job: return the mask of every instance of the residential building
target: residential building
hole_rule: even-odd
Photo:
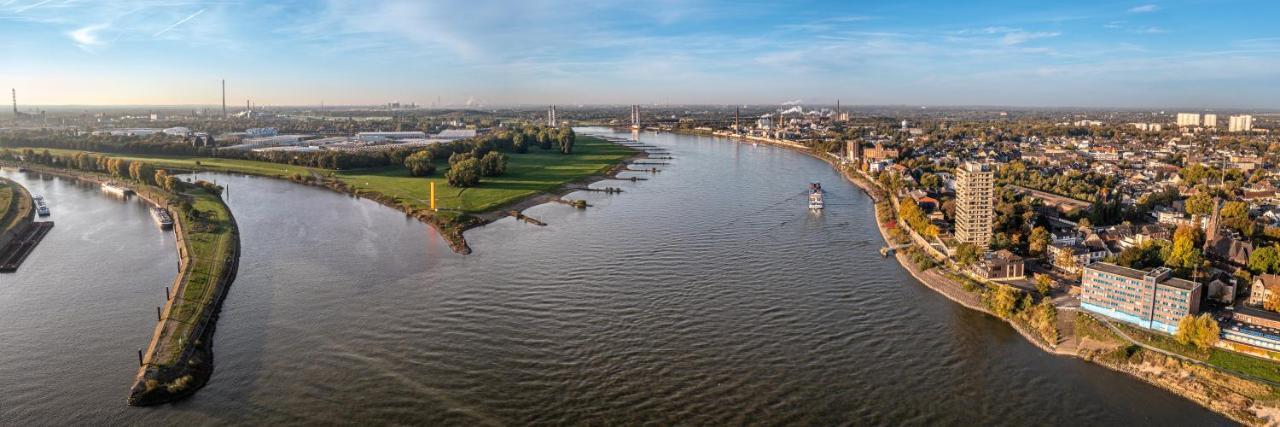
[[[1216,114],[1205,114],[1203,117],[1203,127],[1216,128],[1217,124],[1217,118]]]
[[[1083,267],[1103,259],[1110,255],[1104,246],[1089,246],[1081,244],[1063,245],[1064,244],[1051,243],[1046,250],[1050,263],[1056,268],[1069,273],[1079,273]]]
[[[1252,115],[1240,115],[1238,116],[1229,116],[1229,132],[1248,132],[1252,130],[1254,120]]]
[[[1177,119],[1177,125],[1181,127],[1196,127],[1201,126],[1200,115],[1196,113],[1178,113],[1176,117]]]
[[[1198,313],[1203,286],[1198,283],[1172,277],[1172,270],[1164,267],[1143,271],[1107,263],[1094,263],[1085,267],[1082,279],[1081,308],[1087,311],[1130,323],[1145,328],[1170,333],[1176,333],[1181,318]]]
[[[1246,302],[1249,305],[1257,307],[1263,307],[1267,299],[1280,292],[1280,275],[1263,274],[1254,278],[1249,296]]]
[[[994,177],[992,165],[988,163],[967,162],[956,169],[956,215],[955,238],[962,243],[972,243],[983,249],[987,248],[991,242],[994,217],[993,207],[994,197]]]
[[[1025,278],[1024,266],[1024,262],[1023,258],[1005,249],[997,251],[988,252],[977,262],[973,265],[971,269],[976,275],[989,280],[1013,280]]]

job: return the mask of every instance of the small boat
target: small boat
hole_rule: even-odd
[[[163,229],[170,229],[173,225],[173,220],[166,208],[155,207],[151,211],[151,215],[158,225]]]
[[[50,211],[43,197],[39,195],[34,195],[33,200],[35,205],[35,209],[37,213],[40,217],[45,217],[50,215]]]
[[[814,182],[809,184],[809,208],[813,210],[821,210],[824,208],[823,191],[820,183]]]

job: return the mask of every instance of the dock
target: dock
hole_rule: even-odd
[[[34,222],[23,232],[19,234],[5,247],[0,249],[0,273],[10,273],[15,272],[54,226],[54,222]]]

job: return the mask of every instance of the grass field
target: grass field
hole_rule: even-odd
[[[435,160],[439,169],[431,177],[410,177],[406,168],[399,166],[338,171],[248,160],[170,156],[129,155],[105,154],[112,157],[142,161],[163,168],[233,172],[282,178],[298,175],[307,176],[314,174],[332,176],[358,191],[382,194],[414,209],[425,209],[429,207],[429,182],[436,182],[437,209],[462,213],[476,213],[488,211],[533,195],[554,190],[567,183],[601,173],[634,153],[631,149],[593,137],[579,136],[572,155],[563,155],[553,150],[532,149],[526,154],[508,154],[509,160],[507,172],[503,176],[482,178],[480,185],[470,188],[449,187],[443,177],[447,168],[446,159]],[[77,151],[50,149],[53,154],[72,154]]]
[[[34,208],[32,201],[19,193],[18,184],[11,181],[0,178],[0,232],[4,232],[20,224],[22,219]]]
[[[337,172],[335,177],[357,190],[375,192],[394,197],[401,203],[417,209],[429,208],[429,182],[436,182],[437,208],[472,213],[488,211],[536,194],[555,190],[566,183],[601,173],[634,153],[631,149],[595,138],[579,136],[572,155],[563,155],[551,150],[532,149],[528,154],[509,154],[508,172],[498,177],[484,177],[478,186],[470,188],[449,187],[443,177],[447,167],[443,167],[430,177],[410,177],[406,169],[400,166]],[[437,165],[443,165],[445,161],[437,160]]]
[[[189,257],[187,269],[181,273],[184,281],[181,299],[175,301],[168,314],[169,321],[173,323],[173,328],[159,338],[163,341],[153,362],[163,365],[171,365],[189,338],[194,340],[192,329],[206,310],[211,309],[217,283],[225,275],[229,274],[227,259],[236,244],[235,228],[228,209],[219,197],[199,188],[190,188],[182,193],[191,197],[193,210],[201,213],[198,219],[191,219],[179,212],[173,212],[176,221],[180,221],[185,234],[185,242]]]

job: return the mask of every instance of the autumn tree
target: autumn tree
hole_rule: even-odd
[[[435,172],[436,168],[433,162],[433,155],[431,151],[427,150],[422,150],[409,155],[404,160],[404,164],[412,176],[428,176]]]
[[[1203,256],[1199,247],[1200,233],[1198,228],[1186,225],[1182,225],[1177,228],[1174,235],[1173,243],[1165,260],[1165,265],[1185,270],[1193,269],[1201,265],[1203,260]]]
[[[1031,255],[1035,256],[1039,256],[1043,254],[1051,240],[1051,235],[1048,230],[1043,227],[1036,227],[1032,229],[1028,242],[1028,249]]]
[[[1212,348],[1218,341],[1220,334],[1220,328],[1216,321],[1207,313],[1197,316],[1187,315],[1180,320],[1175,337],[1178,342],[1185,345],[1191,345],[1202,351]]]

